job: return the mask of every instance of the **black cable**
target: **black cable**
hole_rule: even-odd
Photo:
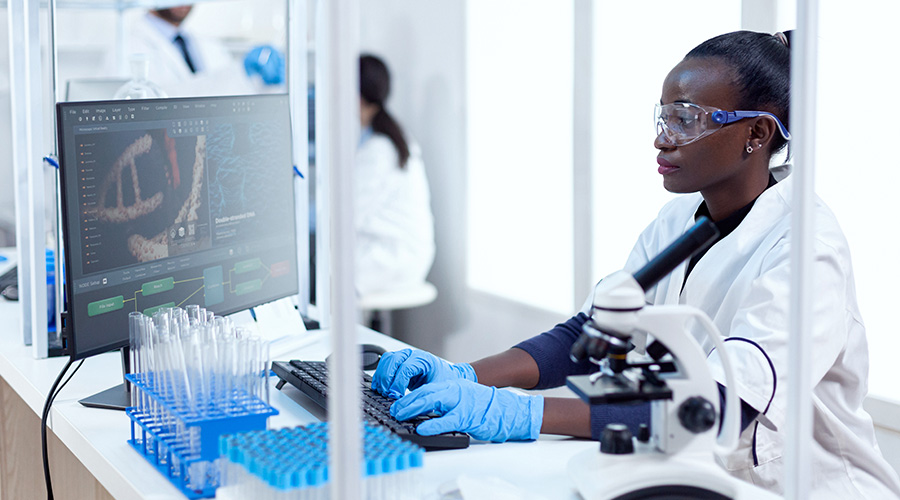
[[[47,436],[47,420],[52,403],[58,393],[57,387],[65,374],[74,362],[71,356],[68,361],[54,382],[49,392],[43,409],[41,423],[42,459],[48,500],[53,500],[52,488],[50,475],[48,455]]]
[[[42,457],[45,474],[45,479],[47,482],[48,498],[52,500],[52,492],[50,480],[49,469],[48,453],[46,441],[46,418],[49,414],[49,406],[48,406],[47,413],[42,419],[42,451],[43,455]],[[58,388],[52,396],[50,405],[54,401],[59,394],[77,372],[83,364],[86,358],[83,358],[62,384]],[[64,374],[66,370],[71,363],[61,372]]]
[[[57,390],[54,396],[54,400],[62,390],[77,372],[83,364],[86,358],[83,358],[75,368]]]

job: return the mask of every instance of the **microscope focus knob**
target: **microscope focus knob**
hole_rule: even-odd
[[[632,439],[632,433],[626,425],[620,424],[608,424],[604,429],[601,435],[600,444],[600,449],[601,453],[614,454],[629,454],[634,452],[634,445]]]
[[[693,433],[698,434],[706,431],[710,429],[715,425],[716,419],[716,411],[714,405],[703,397],[695,396],[685,400],[680,406],[678,412],[678,417],[681,424],[684,428]]]
[[[649,427],[647,423],[641,423],[639,427],[639,431],[636,439],[640,442],[645,443],[649,442],[651,435]]]

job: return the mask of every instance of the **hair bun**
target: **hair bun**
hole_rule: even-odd
[[[778,32],[773,35],[778,40],[787,47],[790,48],[790,43],[791,31],[784,32]]]

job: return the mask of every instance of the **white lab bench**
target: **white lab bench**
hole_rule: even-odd
[[[130,436],[130,421],[123,412],[82,407],[77,401],[121,382],[121,356],[115,352],[89,358],[57,397],[50,414],[49,426],[56,438],[50,437],[50,456],[55,498],[140,498],[147,499],[186,498],[127,443]],[[33,359],[30,347],[23,346],[19,309],[16,303],[0,299],[0,460],[0,498],[37,498],[43,496],[43,472],[41,468],[39,422],[46,394],[66,362],[67,358]],[[493,444],[473,441],[468,449],[427,452],[422,477],[426,498],[440,498],[438,492],[462,475],[478,478],[499,478],[538,498],[555,499],[574,499],[578,497],[566,472],[566,464],[575,453],[598,446],[594,441],[544,436],[536,442]],[[280,413],[269,419],[269,428],[301,425],[319,420],[323,412],[295,388],[286,384],[281,392],[273,389],[278,377],[272,377],[271,403]],[[293,347],[276,347],[271,354],[273,360],[299,359],[321,360],[331,352],[327,331],[312,331],[299,334]],[[379,344],[390,351],[408,346],[404,343],[360,326],[359,342]],[[0,273],[9,266],[0,262]]]

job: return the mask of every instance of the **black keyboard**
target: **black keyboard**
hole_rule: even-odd
[[[424,436],[417,434],[415,430],[418,424],[434,417],[422,416],[403,422],[398,421],[389,414],[389,408],[395,400],[382,395],[371,389],[371,377],[362,371],[361,386],[364,418],[370,423],[383,426],[405,440],[415,443],[428,451],[442,449],[457,449],[469,447],[469,434],[457,432],[446,433],[433,436]],[[326,362],[292,360],[288,362],[272,362],[272,369],[281,380],[276,387],[280,390],[285,383],[289,383],[301,391],[322,408],[327,408],[328,380]]]

